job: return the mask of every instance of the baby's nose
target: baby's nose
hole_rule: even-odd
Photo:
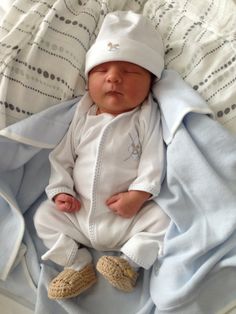
[[[111,69],[107,74],[107,81],[111,83],[120,83],[122,80],[122,76],[120,72],[121,71],[119,71],[115,69]]]

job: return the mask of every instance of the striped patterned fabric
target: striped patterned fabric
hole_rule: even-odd
[[[0,130],[16,122],[61,102],[83,94],[86,86],[84,75],[84,58],[86,52],[93,42],[99,30],[104,17],[108,12],[118,10],[131,10],[143,14],[149,18],[162,34],[165,45],[166,58],[165,63],[166,68],[177,70],[188,83],[201,94],[215,112],[216,118],[230,130],[236,132],[236,57],[236,24],[235,13],[236,5],[234,0],[127,0],[33,0],[16,0],[2,21],[0,29]]]

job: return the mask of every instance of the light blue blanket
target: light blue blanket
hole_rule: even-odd
[[[235,278],[236,254],[236,156],[236,141],[234,136],[229,134],[222,126],[210,117],[211,111],[199,95],[182,80],[176,72],[169,70],[164,72],[162,79],[154,87],[153,92],[161,107],[164,138],[167,145],[167,174],[160,195],[156,200],[171,218],[172,222],[166,236],[163,257],[154,265],[153,270],[141,273],[135,293],[126,295],[112,288],[100,277],[96,286],[82,296],[70,300],[57,302],[48,300],[46,293],[47,282],[59,271],[55,265],[48,263],[40,266],[40,257],[45,248],[35,233],[32,218],[38,205],[45,196],[44,189],[48,181],[49,173],[48,154],[66,132],[72,117],[77,99],[60,104],[0,131],[0,215],[0,276],[5,282],[0,282],[0,289],[11,290],[23,299],[22,283],[18,282],[23,264],[27,267],[29,276],[38,289],[24,298],[30,303],[30,298],[36,314],[62,314],[66,313],[95,314],[149,314],[153,313],[164,314],[213,314],[236,299],[236,282]],[[93,252],[95,260],[100,256],[101,252]]]
[[[170,217],[172,221],[166,237],[164,254],[159,265],[154,270],[151,282],[151,295],[158,309],[157,314],[171,313],[180,314],[214,314],[218,312],[230,305],[235,306],[236,294],[236,166],[236,136],[231,134],[220,124],[206,115],[200,114],[200,107],[206,109],[204,102],[196,97],[191,97],[191,91],[183,88],[181,80],[177,78],[170,81],[166,75],[156,88],[155,94],[158,99],[162,111],[167,149],[167,174],[160,194],[157,200],[160,205]],[[183,114],[187,104],[196,108]],[[174,94],[178,89],[180,94]],[[177,109],[182,106],[182,110]]]

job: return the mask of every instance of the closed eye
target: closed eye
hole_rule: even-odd
[[[140,72],[132,70],[125,70],[124,73],[131,74],[138,74],[136,75],[142,74]]]
[[[94,70],[94,72],[106,72],[106,69],[102,68],[97,68],[99,69]]]
[[[138,74],[142,74],[142,70],[140,70],[138,66],[132,65],[131,66],[125,67],[124,70],[125,73]]]
[[[107,69],[106,68],[101,66],[102,67],[98,66],[96,67],[94,67],[91,71],[91,73],[102,72],[102,73],[107,71]]]

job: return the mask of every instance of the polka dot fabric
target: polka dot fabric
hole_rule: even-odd
[[[232,132],[236,132],[236,56],[236,21],[235,17],[236,3],[232,0],[223,1],[217,0],[201,0],[197,1],[191,0],[164,0],[158,1],[158,6],[155,0],[151,0],[145,7],[144,14],[150,18],[161,33],[165,44],[165,67],[173,69],[179,72],[183,78],[196,90],[200,93],[207,102],[215,114],[216,119]]]
[[[95,39],[106,13],[117,10],[130,10],[143,14],[149,18],[162,35],[165,46],[165,68],[176,70],[196,90],[200,93],[214,111],[216,118],[230,130],[236,132],[236,40],[236,21],[234,17],[236,5],[234,0],[223,1],[219,0],[159,0],[124,0],[120,1],[112,0],[108,1],[94,0],[87,1],[69,0],[16,0],[2,22],[0,28],[0,130],[5,127],[61,102],[84,94],[86,84],[84,74],[84,68],[85,54]]]

